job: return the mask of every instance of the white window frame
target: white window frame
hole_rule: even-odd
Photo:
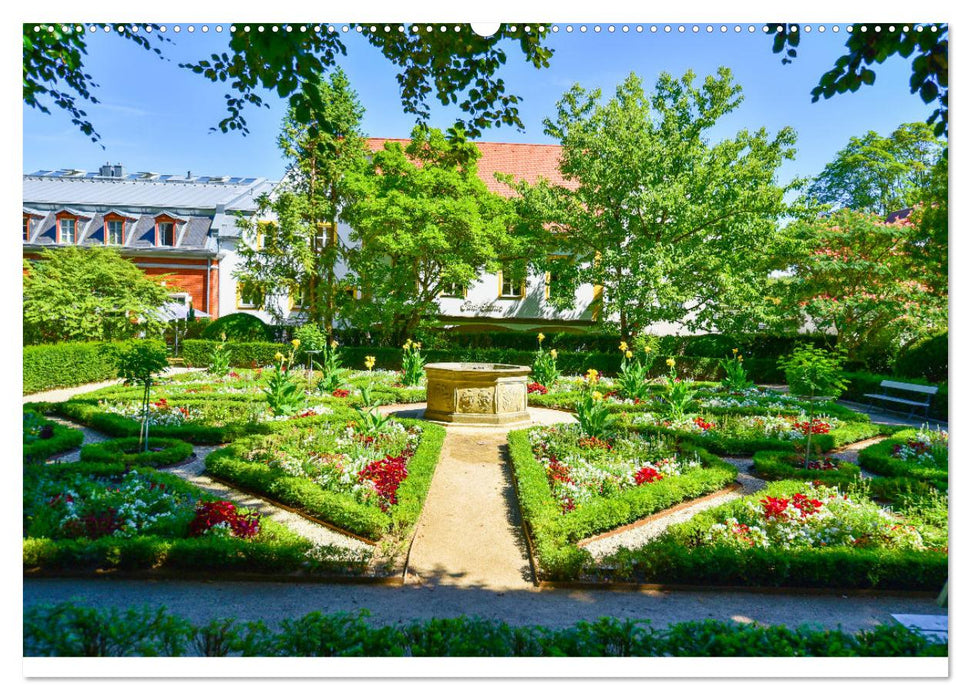
[[[105,245],[116,246],[120,246],[124,244],[125,228],[125,222],[120,219],[109,219],[105,221]],[[111,230],[116,226],[118,227],[117,232],[118,235],[116,243],[114,239],[114,232]]]

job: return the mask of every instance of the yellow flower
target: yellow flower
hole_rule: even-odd
[[[668,358],[666,361],[667,366],[673,368],[675,365],[675,360],[672,358]]]
[[[632,358],[633,356],[633,352],[629,350],[628,349],[625,353],[625,357],[628,359]]]
[[[622,341],[620,344],[619,348],[621,351],[626,353],[628,350],[628,346],[626,342]]]
[[[415,342],[414,344],[413,342],[413,347],[417,350],[421,349],[422,345],[420,342]]]
[[[555,349],[551,349],[550,352],[550,356],[555,360],[557,357],[557,350]]]
[[[294,348],[298,348],[300,344],[300,340],[298,339],[293,339],[291,342]]]
[[[738,353],[738,348],[733,348],[732,353],[733,351],[733,355],[737,355]]]
[[[274,356],[275,359],[279,362],[283,360],[284,358],[283,354],[281,352],[277,352]]]
[[[336,349],[338,345],[338,341],[335,339],[331,341],[330,346],[332,349]]]
[[[409,341],[402,345],[403,349],[407,351],[411,346],[411,342]]]
[[[368,370],[372,370],[376,362],[375,356],[366,356],[365,361],[365,365]]]
[[[602,399],[603,395],[598,391],[594,391],[592,394],[593,399],[598,401]]]
[[[737,358],[738,362],[742,362],[743,358],[741,355],[738,355]]]
[[[539,344],[540,343],[542,343],[545,339],[546,336],[542,333],[539,333],[537,336]]]

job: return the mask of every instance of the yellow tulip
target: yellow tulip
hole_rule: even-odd
[[[545,339],[546,336],[542,333],[539,333],[537,336],[539,344],[540,343],[542,343]]]
[[[633,356],[633,352],[629,350],[628,349],[625,353],[625,357],[628,359],[632,358]]]
[[[550,356],[554,359],[558,358],[557,357],[557,350],[555,349],[551,349],[550,352]]]
[[[619,348],[621,351],[626,353],[628,350],[628,346],[626,342],[622,341],[620,344]]]
[[[421,349],[422,345],[420,342],[415,342],[413,345],[413,347],[417,350]]]
[[[291,342],[294,348],[298,348],[300,344],[301,341],[298,339],[293,339]]]
[[[592,394],[593,399],[598,401],[602,399],[603,395],[598,391],[594,391]]]
[[[365,365],[368,370],[372,370],[376,362],[375,356],[366,356],[365,361]]]
[[[738,348],[733,348],[732,353],[733,351],[733,355],[737,355],[738,353]]]
[[[668,358],[666,361],[667,366],[673,368],[675,365],[675,360],[672,358]]]
[[[275,359],[279,362],[283,360],[284,358],[283,354],[279,352],[277,352],[274,356]]]
[[[336,349],[338,345],[338,341],[335,339],[331,341],[330,346],[332,349]]]

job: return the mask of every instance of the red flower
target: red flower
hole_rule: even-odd
[[[527,385],[527,392],[530,393],[546,395],[548,391],[547,387],[537,382],[533,382]]]
[[[379,504],[380,509],[387,511],[388,505],[393,505],[397,503],[396,492],[401,483],[408,475],[406,465],[408,455],[404,454],[395,457],[388,457],[369,463],[359,474],[359,480],[369,480],[373,482],[376,490],[382,500]]]
[[[707,431],[715,427],[714,423],[707,422],[699,416],[694,419],[694,423],[697,427],[703,431]]]
[[[578,447],[589,449],[602,449],[608,451],[612,449],[612,445],[609,441],[603,440],[594,436],[589,436],[580,439],[578,442]]]
[[[332,391],[332,396],[339,398],[346,398],[349,394],[349,390],[345,389],[339,389]]]
[[[552,483],[557,481],[570,484],[574,483],[571,477],[569,468],[558,461],[555,457],[551,457],[546,469],[548,477]]]
[[[235,379],[239,379],[240,375],[236,372],[235,371],[231,371],[228,376],[231,378]]]
[[[196,514],[189,526],[189,535],[194,536],[201,536],[206,534],[215,526],[224,523],[228,523],[234,536],[241,538],[252,538],[260,532],[260,517],[257,513],[244,514],[239,512],[233,503],[226,501],[215,501],[213,502],[198,502],[196,506]]]
[[[804,435],[828,434],[831,428],[830,424],[818,418],[813,418],[812,421],[799,422],[794,420],[792,422],[792,427]]]
[[[640,485],[647,484],[662,480],[665,477],[653,467],[642,467],[634,476],[636,485]]]

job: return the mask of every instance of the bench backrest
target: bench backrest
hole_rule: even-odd
[[[883,388],[897,389],[903,391],[908,391],[932,395],[938,393],[938,387],[932,386],[913,384],[888,380],[883,380],[880,385]]]

